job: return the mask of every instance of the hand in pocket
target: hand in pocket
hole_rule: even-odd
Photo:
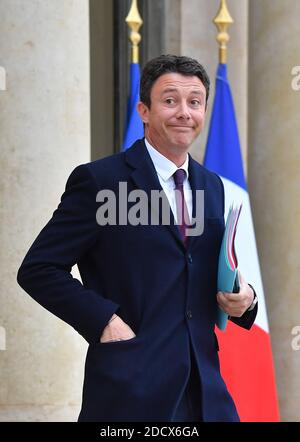
[[[128,324],[125,323],[118,315],[114,314],[104,329],[102,334],[100,338],[100,343],[105,343],[119,341],[128,340],[133,338],[136,336],[135,334]]]

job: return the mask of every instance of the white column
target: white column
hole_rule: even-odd
[[[264,280],[266,302],[269,313],[270,327],[276,371],[282,421],[300,421],[299,338],[291,334],[294,327],[300,326],[299,254],[300,245],[299,214],[300,187],[299,170],[300,160],[299,137],[299,115],[300,97],[299,82],[292,74],[293,66],[300,66],[300,47],[299,28],[300,2],[292,0],[250,0],[250,7],[249,112],[249,181],[259,250]],[[298,336],[300,331],[295,330]]]
[[[6,70],[6,90],[0,90],[0,141],[1,145],[0,168],[0,211],[0,266],[1,270],[0,313],[1,346],[0,351],[0,421],[15,420],[45,421],[50,420],[76,420],[81,398],[85,342],[75,331],[34,302],[16,283],[16,273],[27,250],[43,226],[48,221],[59,202],[67,177],[76,165],[90,160],[90,104],[89,79],[89,0],[0,0],[0,65]],[[3,347],[3,331],[2,326],[6,332],[6,351]]]

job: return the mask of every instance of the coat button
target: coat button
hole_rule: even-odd
[[[192,311],[191,310],[187,310],[186,314],[188,319],[191,319],[192,317]]]
[[[187,257],[189,264],[193,264],[191,263],[193,262],[191,254],[188,254]]]

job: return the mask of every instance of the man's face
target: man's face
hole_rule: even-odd
[[[150,109],[144,104],[140,102],[138,108],[141,117],[145,124],[145,134],[152,145],[162,152],[170,152],[175,153],[185,152],[202,130],[204,124],[206,109],[206,91],[204,86],[200,79],[196,76],[187,76],[177,73],[168,73],[159,77],[153,85],[151,92],[151,105]]]

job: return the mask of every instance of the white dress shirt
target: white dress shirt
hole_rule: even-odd
[[[145,143],[150,156],[153,163],[159,179],[161,186],[167,197],[176,222],[177,222],[177,215],[175,193],[175,184],[173,176],[177,169],[181,169],[185,170],[186,176],[183,185],[185,201],[186,203],[189,216],[190,220],[192,217],[192,195],[191,188],[190,184],[188,180],[189,175],[188,168],[189,162],[189,158],[188,153],[184,164],[179,168],[176,165],[176,164],[171,161],[160,153],[150,144],[145,137]]]

